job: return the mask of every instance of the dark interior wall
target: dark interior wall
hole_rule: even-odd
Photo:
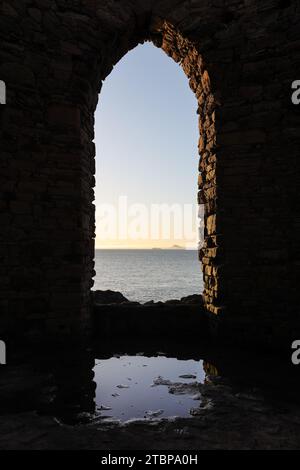
[[[140,42],[149,39],[182,65],[199,104],[200,155],[199,202],[205,206],[205,241],[200,253],[203,266],[205,287],[204,298],[208,313],[216,322],[222,335],[264,342],[289,341],[299,330],[297,280],[299,276],[299,228],[297,191],[299,187],[299,108],[291,103],[291,83],[300,77],[300,54],[299,1],[283,2],[275,0],[218,0],[161,1],[39,0],[7,1],[0,0],[0,78],[7,84],[7,104],[0,107],[0,137],[1,141],[0,202],[0,301],[2,330],[36,328],[45,333],[71,333],[83,329],[90,317],[90,290],[92,286],[94,249],[94,114],[101,85],[119,59]]]

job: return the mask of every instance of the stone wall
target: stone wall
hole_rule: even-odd
[[[298,244],[300,230],[297,191],[299,187],[299,108],[291,103],[291,83],[300,77],[300,1],[264,0],[125,0],[121,2],[114,0],[0,0],[0,77],[7,85],[7,105],[0,105],[0,139],[1,145],[0,198],[0,281],[1,331],[35,329],[45,333],[74,334],[88,323],[90,315],[90,290],[94,273],[94,115],[102,82],[121,58],[139,43],[149,39],[182,65],[199,105],[199,202],[205,206],[205,243],[200,251],[205,283],[204,298],[207,310],[220,333],[231,338],[275,344],[289,341],[300,335],[298,308],[299,251]]]

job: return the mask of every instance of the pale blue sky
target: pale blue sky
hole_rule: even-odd
[[[196,203],[198,155],[197,147],[198,137],[197,101],[188,84],[188,80],[181,68],[161,50],[146,42],[127,54],[115,67],[103,84],[96,113],[95,139],[97,151],[96,162],[96,208],[102,203],[110,203],[116,205],[120,195],[127,195],[129,203],[143,203],[147,205],[152,203],[185,204]],[[97,240],[98,245],[103,243]]]

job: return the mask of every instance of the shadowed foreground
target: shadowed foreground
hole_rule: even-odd
[[[117,337],[114,342],[97,341],[84,349],[73,347],[56,352],[50,351],[31,355],[22,351],[14,358],[10,356],[10,364],[0,369],[0,449],[49,449],[134,450],[269,449],[300,449],[300,411],[299,394],[300,386],[296,367],[291,365],[289,354],[273,355],[265,353],[258,355],[237,350],[214,347],[191,338],[188,344],[161,338],[127,340]],[[96,411],[94,374],[95,358],[108,358],[117,352],[125,351],[132,356],[143,350],[145,356],[154,356],[156,351],[166,351],[166,357],[202,360],[206,376],[204,382],[198,384],[201,399],[191,411],[192,415],[186,418],[131,421],[123,424],[105,421]]]
[[[138,450],[148,450],[227,449],[296,449],[300,447],[300,407],[278,404],[271,406],[255,395],[235,395],[229,386],[212,382],[204,386],[205,404],[199,412],[200,416],[172,421],[165,420],[149,423],[138,422],[120,426],[93,424],[70,426],[60,424],[55,418],[41,417],[34,413],[26,413],[1,417],[0,430],[0,449],[49,449]]]

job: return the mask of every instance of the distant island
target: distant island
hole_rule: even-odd
[[[186,249],[182,246],[178,245],[172,245],[174,246],[163,248],[157,247],[153,247],[152,250],[164,250],[162,249],[171,250],[182,250]]]

